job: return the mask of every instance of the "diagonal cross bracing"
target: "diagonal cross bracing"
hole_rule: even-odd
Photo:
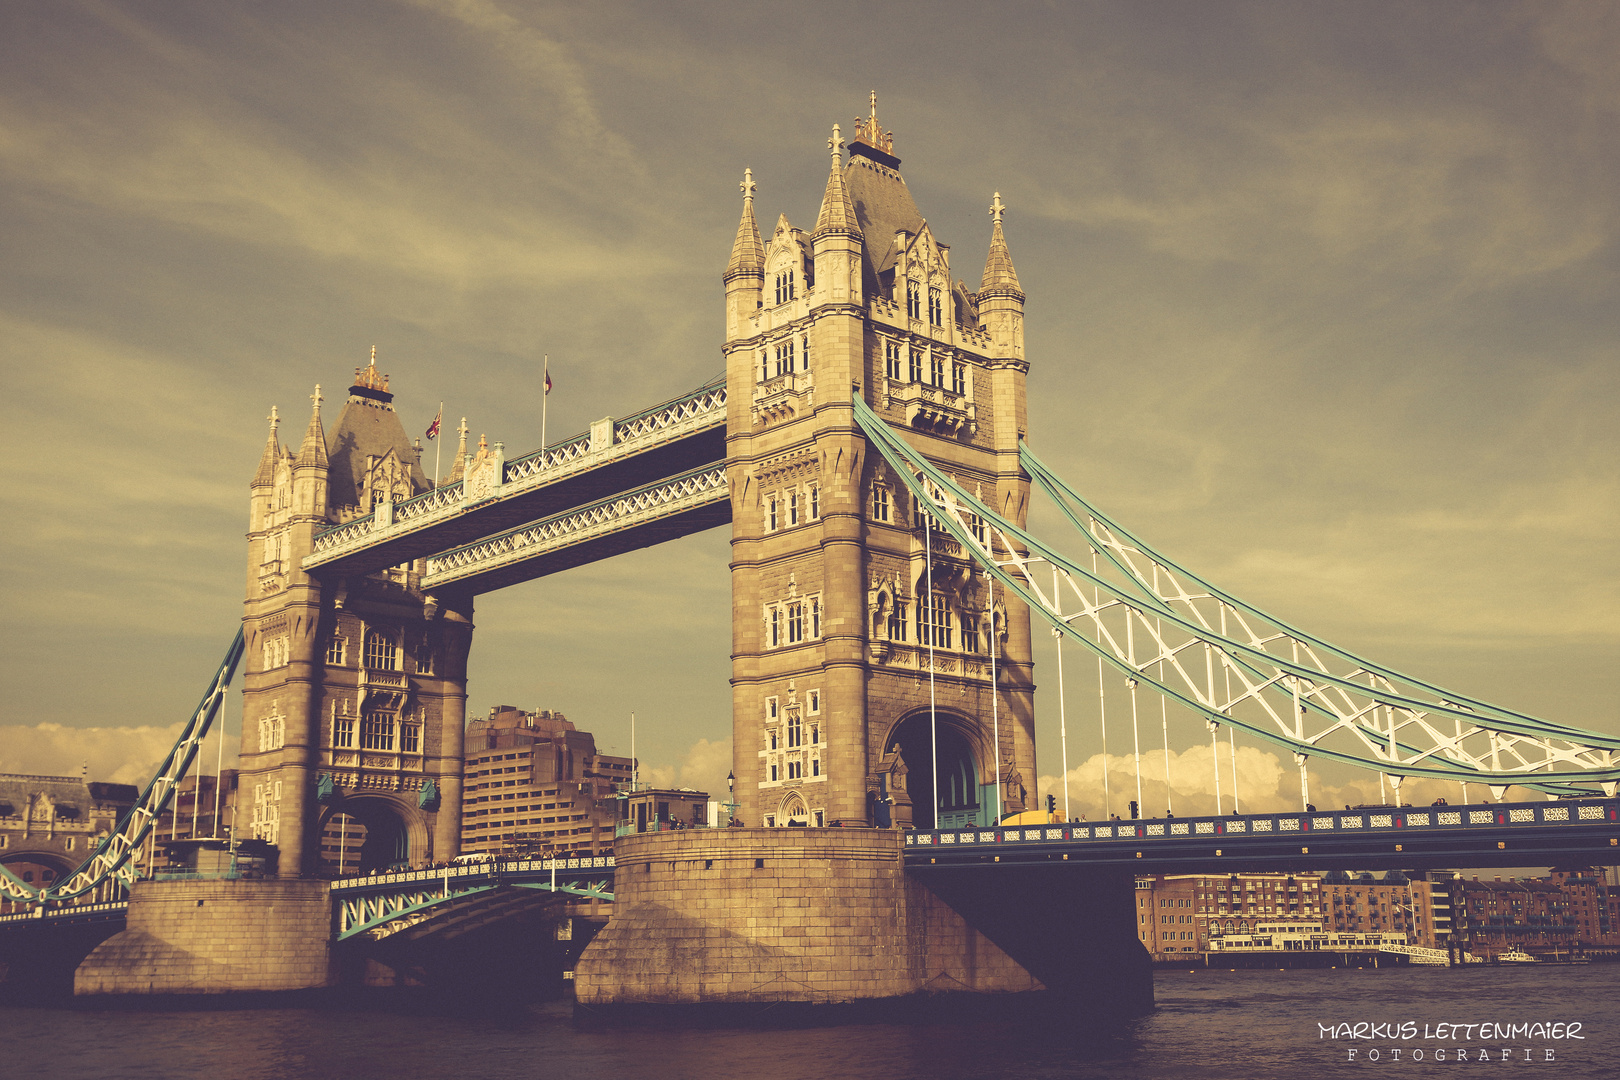
[[[1131,685],[1145,685],[1214,724],[1227,723],[1305,757],[1317,756],[1383,772],[1395,778],[1418,776],[1488,784],[1498,798],[1511,783],[1559,794],[1600,785],[1612,796],[1620,782],[1620,739],[1540,720],[1445,692],[1312,638],[1209,586],[1135,541],[1099,514],[1083,533],[1090,548],[1114,573],[1089,571],[992,511],[911,447],[858,398],[854,414],[865,435],[967,553],[1068,638],[1096,653]],[[1025,464],[1048,491],[1067,492],[1025,449]]]
[[[87,895],[107,881],[125,889],[138,878],[134,862],[174,795],[217,716],[244,651],[244,633],[239,627],[211,684],[181,732],[179,738],[138,800],[112,833],[103,839],[82,865],[70,875],[50,885],[37,887],[22,881],[0,866],[0,898],[27,903],[70,900]]]
[[[480,593],[727,523],[732,515],[725,465],[718,464],[681,475],[430,557],[421,587],[429,591],[453,588]]]
[[[444,485],[366,516],[327,529],[315,535],[312,552],[301,564],[306,571],[323,575],[360,575],[453,547],[680,472],[725,460],[726,388],[711,383],[691,393],[599,427],[595,433],[574,437],[503,464],[499,482],[472,494],[464,481]]]

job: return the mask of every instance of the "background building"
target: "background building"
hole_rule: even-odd
[[[1597,867],[1556,869],[1548,877],[1537,879],[1518,878],[1483,880],[1477,877],[1457,881],[1458,931],[1470,953],[1487,958],[1516,947],[1533,955],[1549,957],[1574,953],[1611,952],[1620,947],[1620,935],[1611,916],[1612,890]]]
[[[28,885],[49,885],[78,867],[135,803],[139,793],[133,785],[93,782],[81,777],[14,774],[0,774],[0,864]]]
[[[634,770],[633,759],[598,754],[592,734],[577,729],[563,714],[551,711],[529,712],[505,705],[493,708],[487,718],[467,725],[465,758],[462,851],[466,853],[578,853],[610,850],[621,813],[617,794],[630,786]]]

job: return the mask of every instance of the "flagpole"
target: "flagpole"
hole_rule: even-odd
[[[442,431],[435,433],[436,452],[434,485],[435,489],[441,484],[441,474],[440,470],[442,458]],[[440,426],[442,419],[442,411],[443,403],[441,399],[435,425]]]
[[[545,452],[547,447],[546,435],[547,408],[549,396],[549,354],[544,354],[543,372],[542,418],[541,469],[546,468],[547,460]]]

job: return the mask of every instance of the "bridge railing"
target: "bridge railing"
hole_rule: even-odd
[[[604,871],[611,873],[615,865],[613,855],[556,859],[499,859],[466,863],[445,867],[403,871],[388,871],[334,880],[330,887],[333,894],[370,891],[386,891],[415,886],[430,885],[447,881],[462,884],[497,878],[548,874],[555,870],[559,876],[601,877]]]
[[[671,478],[459,547],[429,557],[422,585],[428,590],[457,578],[532,559],[546,553],[729,498],[724,464],[702,468]]]
[[[1225,840],[1236,844],[1292,838],[1308,847],[1311,837],[1381,834],[1390,837],[1522,828],[1531,831],[1546,827],[1613,826],[1620,822],[1620,800],[1562,800],[1551,802],[1387,808],[1318,812],[1087,822],[1077,821],[1036,825],[999,826],[908,832],[904,840],[907,858],[934,857],[945,851],[979,851],[1004,845],[1022,848],[1040,844],[1126,846],[1143,849],[1200,840]]]
[[[524,493],[599,466],[606,461],[631,456],[725,422],[726,389],[723,383],[712,383],[612,423],[608,438],[592,433],[580,434],[504,463],[497,499]],[[389,524],[380,525],[375,512],[316,532],[306,565],[312,567],[399,534],[460,514],[467,507],[463,482],[457,480],[393,505]]]

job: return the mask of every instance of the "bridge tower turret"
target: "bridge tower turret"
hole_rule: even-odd
[[[1022,521],[1027,485],[1016,458],[1025,415],[1021,292],[998,276],[1012,267],[997,217],[990,256],[998,272],[977,295],[950,278],[949,247],[935,240],[899,172],[892,134],[878,126],[875,97],[846,149],[838,127],[829,141],[832,163],[814,231],[808,239],[782,215],[757,257],[746,238],[753,219],[751,174],[745,182],[744,218],[727,272],[728,471],[733,507],[733,745],[739,816],[749,825],[912,822],[976,822],[1033,803],[1033,689],[1027,609],[995,595],[950,538],[934,529],[930,553],[924,519],[854,424],[851,402],[855,393],[964,485]],[[760,268],[757,300],[743,288],[756,258]],[[991,691],[992,646],[1000,697]],[[998,330],[982,321],[994,311]]]
[[[281,876],[299,876],[337,869],[323,864],[321,830],[330,814],[346,813],[366,826],[369,840],[361,857],[378,866],[396,861],[420,863],[453,855],[459,848],[466,661],[472,630],[470,600],[457,610],[421,593],[419,561],[356,579],[321,580],[301,569],[319,531],[339,522],[390,511],[393,503],[427,490],[429,483],[393,407],[387,376],[377,373],[374,353],[370,366],[359,370],[330,439],[323,429],[317,385],[310,420],[296,455],[280,446],[274,409],[269,438],[250,486],[249,558],[244,623],[246,642],[241,767],[234,833],[268,840],[279,847]]]

